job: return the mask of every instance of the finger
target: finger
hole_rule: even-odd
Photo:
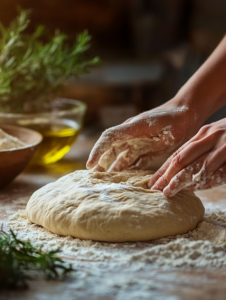
[[[145,138],[146,139],[133,139],[125,141],[117,141],[113,143],[109,150],[108,150],[101,156],[99,160],[98,165],[103,168],[104,172],[108,170],[112,172],[120,171],[128,168],[132,164],[136,161],[140,154],[148,152],[151,146],[153,140],[149,139]],[[139,152],[137,149],[137,144],[139,147]],[[119,153],[123,152],[123,154]],[[124,151],[127,150],[129,151]]]
[[[168,152],[168,151],[161,150],[163,151],[151,152],[149,153],[140,157],[135,163],[135,167],[138,169],[145,170],[158,170],[167,160],[172,153],[172,151]]]
[[[148,187],[151,189],[158,190],[158,186],[155,184],[158,182],[159,178],[161,178],[166,171],[170,165],[171,163],[172,157],[168,158],[167,160],[161,167],[152,177],[148,183]]]
[[[199,159],[195,162],[180,172],[172,179],[167,187],[163,191],[165,195],[170,196],[175,194],[181,189],[189,186],[193,188],[193,190],[198,190],[209,187],[209,188],[213,185],[217,184],[221,182],[222,174],[221,170],[221,166],[225,164],[226,160],[226,146],[224,145],[218,149],[214,149],[209,153],[204,155]]]
[[[93,168],[90,170],[93,172],[103,172],[106,170],[102,167],[98,165],[100,164],[98,164]]]
[[[205,161],[206,156],[203,156],[202,159],[196,161],[182,170],[172,178],[170,182],[163,190],[164,195],[170,197],[174,196],[174,195],[182,189],[190,186],[195,184],[197,185],[205,181],[207,177],[206,174],[206,159]]]
[[[191,185],[189,188],[190,189],[194,191],[201,190],[210,189],[221,185],[226,184],[226,164],[225,164],[219,168],[212,176],[210,176],[206,182],[202,182],[204,183],[198,185],[196,184]]]
[[[89,158],[87,162],[87,168],[89,169],[94,167],[98,162],[100,158],[103,154],[105,152],[109,149],[114,142],[123,141],[138,138],[142,138],[146,136],[147,136],[147,130],[145,122],[141,122],[142,123],[138,125],[134,123],[126,123],[110,128],[103,132],[101,136],[94,146],[89,156]]]
[[[208,154],[205,159],[205,178],[201,178],[199,179],[197,175],[193,175],[193,181],[192,179],[193,184],[191,187],[195,190],[199,190],[204,188],[205,186],[205,190],[209,185],[209,189],[213,185],[215,181],[220,183],[221,181],[221,176],[219,176],[224,174],[221,171],[226,162],[226,145],[224,145],[218,149],[214,149],[209,153]]]
[[[153,187],[153,189],[162,190],[166,187],[174,176],[183,169],[190,164],[195,161],[203,155],[208,152],[214,147],[215,143],[215,138],[213,135],[205,137],[203,139],[196,141],[186,143],[186,146],[183,147],[178,150],[173,156],[170,162],[170,164],[165,172],[157,181]]]
[[[128,144],[127,141],[121,141],[119,142],[114,142],[116,143],[112,145],[109,150],[106,151],[100,158],[98,164],[104,171],[107,171],[116,159],[119,154],[119,153],[124,151],[128,148]]]
[[[162,176],[170,165],[173,158],[176,155],[183,149],[186,147],[189,142],[189,141],[184,144],[177,150],[172,154],[171,155],[159,169],[153,176],[149,182],[148,183],[148,187],[151,189],[157,189],[157,186],[155,185],[160,177]]]
[[[125,130],[124,127],[119,125],[114,127],[110,128],[103,132],[99,139],[94,146],[89,156],[87,163],[87,168],[89,169],[94,167],[98,162],[100,158],[111,146],[113,142],[117,140],[120,141],[131,137],[127,134],[129,133],[125,134]]]
[[[111,172],[120,172],[120,171],[128,169],[134,162],[135,161],[136,161],[139,156],[140,155],[135,154],[133,150],[133,149],[130,148],[120,153],[116,160],[111,166],[108,171]]]
[[[114,135],[114,131],[112,130],[110,131],[104,131],[101,135],[99,139],[94,146],[90,153],[86,166],[89,169],[93,168],[98,162],[100,158],[105,151],[107,151],[114,139],[113,137]]]
[[[165,151],[162,150],[166,148],[165,139],[157,138],[158,137],[154,137],[152,138],[146,138],[132,139],[127,141],[129,150],[122,155],[120,154],[117,159],[109,170],[110,171],[121,171],[129,168],[135,163],[142,160],[142,156],[144,159],[146,164],[147,163],[151,163],[151,156],[157,156],[157,152],[160,156],[158,161],[158,159],[156,160],[157,164],[162,159],[166,160],[166,156]],[[173,150],[169,146],[168,151]],[[147,166],[144,168],[147,169]],[[164,155],[161,154],[164,153]]]
[[[133,170],[131,169],[142,170],[154,170],[153,168],[154,158],[154,154],[152,153],[148,153],[150,154],[143,155],[140,157],[138,159],[135,163],[135,164],[128,168],[130,169]]]
[[[148,169],[147,166],[149,164],[149,160],[152,159],[147,155],[145,155],[139,158],[138,159],[137,161],[128,168],[128,170],[146,170]]]
[[[107,151],[115,141],[122,141],[134,139],[146,138],[151,139],[156,142],[160,140],[162,144],[166,147],[167,145],[175,147],[175,143],[174,138],[172,134],[169,130],[163,130],[159,133],[158,126],[153,126],[151,131],[145,120],[146,119],[136,119],[135,117],[127,123],[117,126],[111,128],[105,131],[94,146],[90,154],[89,158],[87,162],[87,168],[89,169],[94,167],[98,162],[103,153]],[[139,143],[137,146],[139,147]],[[150,148],[149,151],[150,153]]]

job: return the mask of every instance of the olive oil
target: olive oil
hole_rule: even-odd
[[[62,119],[53,121],[54,120],[43,120],[36,120],[31,124],[29,124],[29,128],[31,128],[41,133],[43,137],[43,140],[36,151],[34,156],[31,162],[32,165],[45,165],[56,162],[62,158],[70,149],[77,137],[80,132],[80,126],[75,121]]]

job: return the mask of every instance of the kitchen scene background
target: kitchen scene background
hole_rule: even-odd
[[[90,55],[98,55],[102,61],[101,66],[94,68],[90,74],[81,76],[80,80],[71,79],[65,86],[62,92],[63,97],[81,100],[87,104],[87,111],[83,127],[101,131],[108,127],[116,125],[122,122],[126,119],[139,113],[157,106],[172,98],[189,77],[196,71],[223,37],[226,31],[226,1],[220,0],[112,0],[41,0],[37,1],[23,0],[18,1],[12,0],[0,0],[0,20],[6,27],[17,14],[17,7],[19,6],[24,9],[32,9],[31,22],[28,32],[33,30],[37,24],[44,24],[50,32],[54,32],[57,28],[69,35],[69,41],[73,42],[79,32],[87,29],[92,36],[92,46],[90,50]],[[226,116],[226,109],[223,108],[212,116],[209,122]]]

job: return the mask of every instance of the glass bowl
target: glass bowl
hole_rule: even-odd
[[[83,124],[83,119],[86,109],[86,104],[80,101],[71,99],[60,98],[53,101],[50,112],[26,114],[0,113],[0,124],[17,125],[35,130],[42,134],[43,140],[37,149],[32,159],[31,164],[40,165],[46,165],[60,160],[70,149],[80,132]]]

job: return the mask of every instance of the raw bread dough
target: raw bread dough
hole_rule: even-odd
[[[54,182],[49,184],[38,190],[32,195],[27,205],[26,212],[28,219],[34,223],[41,225],[50,231],[60,235],[76,237],[82,239],[90,239],[100,241],[114,242],[135,241],[142,241],[160,238],[166,236],[185,233],[195,228],[198,222],[202,220],[204,216],[204,208],[201,201],[192,191],[186,190],[181,191],[175,196],[171,198],[165,197],[162,192],[154,191],[147,189],[147,184],[150,178],[151,171],[134,171],[123,173],[91,172],[84,170],[75,172],[65,176]]]

